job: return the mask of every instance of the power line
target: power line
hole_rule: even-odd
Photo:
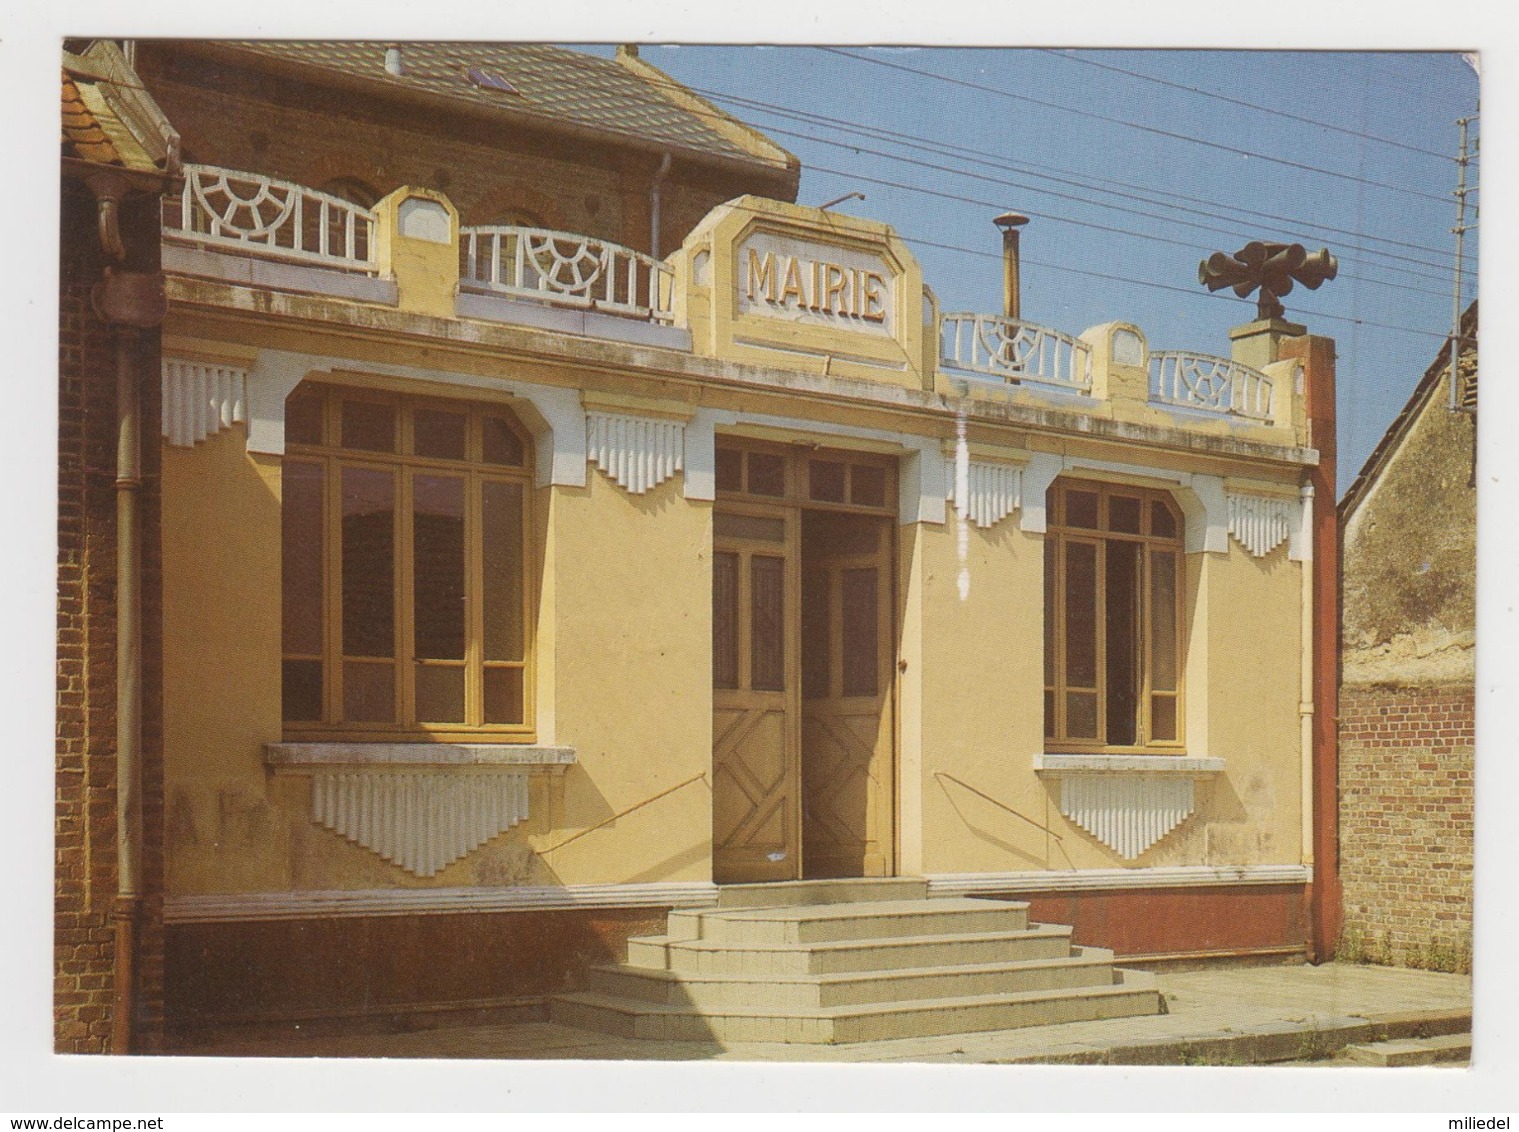
[[[1068,51],[1040,48],[1040,52],[1070,61],[1124,75],[1155,84],[1214,99],[1254,111],[1273,115],[1301,123],[1337,132],[1447,161],[1453,160],[1449,155],[1396,140],[1313,119],[1201,88],[1120,67]]]
[[[1293,161],[1106,115],[1007,91],[1002,89],[882,59],[874,58],[831,47],[817,49],[839,56],[885,68],[899,71],[1039,106],[1214,149],[1245,157],[1258,159],[1308,172],[1316,173],[1442,203],[1448,203],[1444,197],[1384,182]]]
[[[1177,211],[1242,225],[1246,222],[1235,217],[1202,208],[1193,208],[1156,200],[1154,196],[1169,196],[1184,201],[1193,201],[1199,204],[1218,204],[1202,198],[1172,191],[1103,178],[1070,179],[1065,176],[1051,176],[1046,170],[1056,173],[1070,173],[1075,177],[1075,170],[1067,170],[1054,166],[1044,166],[1038,163],[1015,163],[998,159],[972,149],[943,141],[937,141],[876,126],[839,119],[770,103],[717,91],[693,87],[696,93],[728,102],[745,109],[758,109],[781,118],[829,129],[836,129],[844,134],[859,134],[880,141],[888,141],[893,144],[900,144],[908,149],[920,149],[948,157],[969,157],[981,164],[1018,173],[1050,179],[1058,184],[1074,185],[1116,197]],[[1314,230],[1331,233],[1335,236],[1347,236],[1410,249],[1448,257],[1452,254],[1445,249],[1399,240],[1346,228],[1337,228],[1333,225],[1325,225],[1285,216],[1237,207],[1233,205],[1219,205],[1229,211],[1289,225],[1297,225],[1305,231]],[[772,126],[766,126],[767,131],[829,145],[868,152],[893,160],[916,164],[913,160],[877,150],[868,150],[850,141],[833,141]],[[1102,202],[1037,187],[1030,187],[1032,191],[1037,191],[1055,196],[1066,196],[1073,201],[1079,201],[1100,208],[1114,208],[1119,211],[1134,211],[1141,216],[1146,216],[1169,223],[1189,223],[1181,220],[1137,210],[1131,210]],[[1445,270],[1448,264],[1434,263],[1415,257],[1407,257],[1362,246],[1348,245],[1355,251],[1384,258],[1394,258],[1438,270]],[[1138,193],[1126,193],[1092,183],[1092,181],[1103,181],[1107,184],[1123,185],[1127,188],[1135,188]],[[987,181],[996,179],[956,169],[948,171]],[[1406,272],[1414,277],[1442,281],[1446,277],[1434,277],[1417,272]],[[1209,231],[1225,231],[1208,225],[1191,225]],[[943,170],[943,166],[928,166],[932,169]],[[1151,193],[1153,196],[1144,196],[1139,193]],[[1236,232],[1229,231],[1230,236],[1235,236]],[[1400,270],[1391,266],[1389,270]],[[995,184],[1004,184],[997,180]]]

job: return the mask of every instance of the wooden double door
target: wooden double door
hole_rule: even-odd
[[[843,507],[798,506],[795,502],[769,501],[741,493],[721,494],[714,519],[713,598],[713,802],[714,876],[719,883],[830,877],[887,876],[894,870],[895,751],[895,521],[884,505]],[[806,452],[787,479],[799,481],[804,494],[816,456]]]

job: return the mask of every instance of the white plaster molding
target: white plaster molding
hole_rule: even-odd
[[[249,451],[279,455],[284,453],[284,406],[289,393],[306,377],[332,374],[367,373],[444,387],[468,396],[470,390],[504,391],[521,400],[523,423],[534,433],[537,485],[585,486],[586,482],[585,417],[578,390],[499,377],[423,368],[396,364],[272,350],[260,350],[256,365],[248,372]]]
[[[972,460],[967,461],[965,482],[962,488],[957,474],[947,493],[947,498],[952,499],[957,511],[979,528],[993,527],[1020,507],[1022,472],[1020,467],[1003,463]]]
[[[1195,810],[1194,780],[1189,776],[1151,773],[1125,774],[1075,774],[1061,777],[1059,807],[1064,816],[1128,860],[1136,859],[1187,819]]]
[[[342,918],[365,916],[419,915],[584,909],[589,908],[697,907],[715,904],[718,888],[705,881],[634,884],[597,884],[558,886],[472,887],[294,891],[183,895],[165,897],[164,920],[171,923],[230,922]]]
[[[899,521],[904,525],[920,522],[943,524],[946,513],[948,466],[941,449],[942,441],[919,435],[764,414],[699,409],[686,429],[686,459],[685,482],[687,499],[711,499],[715,497],[715,431],[743,424],[797,434],[799,440],[821,436],[847,448],[850,438],[889,446],[901,452],[899,475]]]
[[[162,434],[173,446],[191,447],[213,434],[246,420],[246,368],[184,360],[166,356],[161,360]]]
[[[1116,774],[1137,772],[1198,774],[1221,772],[1225,767],[1224,759],[1213,757],[1193,757],[1176,755],[1093,754],[1039,753],[1034,756],[1034,771],[1055,774],[1087,773],[1094,774]]]
[[[1066,457],[1050,453],[1035,452],[1023,470],[1020,528],[1026,532],[1043,533],[1047,530],[1046,497],[1050,485],[1064,472],[1094,474],[1098,478],[1108,474],[1172,489],[1185,517],[1184,548],[1186,552],[1228,553],[1228,506],[1222,477],[1173,471],[1162,468],[1111,461]]]
[[[1000,893],[1024,893],[1254,885],[1298,885],[1312,883],[1312,868],[1301,864],[1266,864],[1238,866],[1214,866],[1206,865],[1108,869],[1014,871],[991,873],[955,873],[927,875],[930,897],[956,897]]]
[[[1296,515],[1296,521],[1289,535],[1288,557],[1290,561],[1311,562],[1314,558],[1313,538],[1314,490],[1312,484],[1305,484],[1301,489]],[[1352,538],[1347,531],[1346,540],[1347,546]]]
[[[369,743],[294,742],[265,744],[265,763],[271,767],[302,768],[340,766],[494,766],[537,767],[554,770],[576,763],[575,748],[559,746],[471,743]]]
[[[1295,524],[1297,504],[1288,499],[1230,492],[1227,496],[1229,532],[1254,558],[1264,557],[1289,538]]]
[[[428,877],[529,817],[529,776],[524,770],[455,772],[419,769],[393,770],[331,770],[312,775],[311,802],[313,820],[417,876]]]
[[[684,423],[675,420],[599,411],[586,411],[587,459],[595,463],[602,472],[632,494],[643,494],[684,468]]]
[[[1065,462],[1061,456],[1052,453],[1036,452],[1031,454],[1029,461],[1022,471],[1022,505],[1020,509],[1020,530],[1033,533],[1045,533],[1047,529],[1047,494],[1050,487],[1065,468]]]

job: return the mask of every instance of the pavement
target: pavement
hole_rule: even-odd
[[[619,1038],[546,1022],[449,1025],[395,1032],[286,1034],[274,1037],[224,1031],[185,1040],[171,1052],[192,1056],[466,1059],[976,1063],[987,1064],[1046,1063],[1132,1065],[1235,1065],[1327,1063],[1348,1046],[1371,1042],[1469,1032],[1472,1023],[1470,976],[1347,964],[1163,972],[1159,977],[1168,1013],[1154,1016],[1071,1023],[1014,1030],[831,1046],[771,1043],[653,1042]]]

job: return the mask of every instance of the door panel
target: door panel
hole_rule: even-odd
[[[892,584],[892,523],[872,516],[808,512],[804,514],[802,538],[802,671],[803,859],[805,877],[885,876],[893,873],[894,745]]]
[[[713,600],[713,807],[714,879],[721,884],[797,878],[800,866],[799,750],[795,624],[796,594],[796,516],[784,512],[762,513],[750,509],[717,513],[714,522]]]

